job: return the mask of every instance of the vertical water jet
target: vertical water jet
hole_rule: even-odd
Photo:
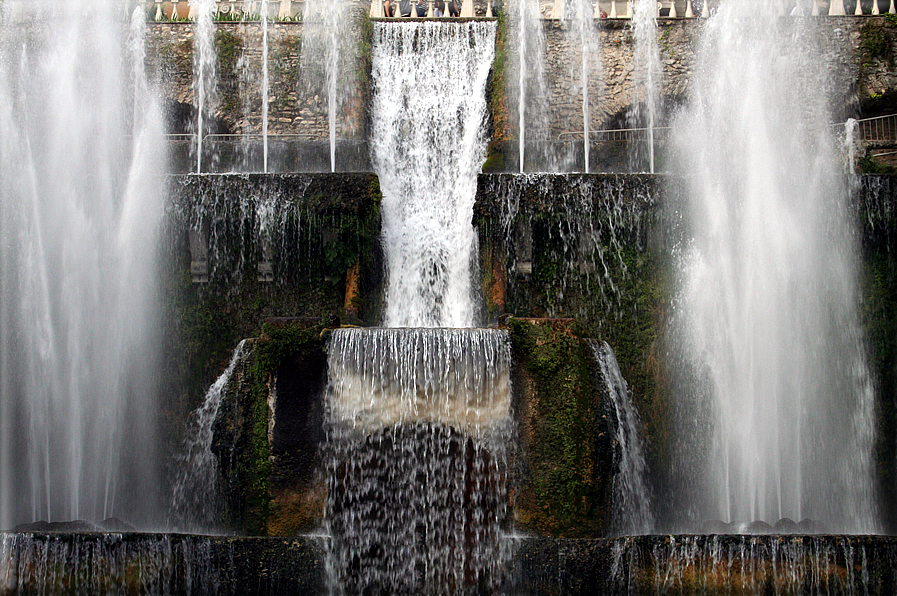
[[[31,2],[16,7],[32,20],[3,24],[4,43],[0,49],[0,181],[5,243],[0,250],[2,361],[0,452],[6,454],[0,479],[0,527],[41,519],[102,519],[115,515],[143,524],[157,520],[160,477],[155,434],[156,367],[158,363],[156,264],[157,231],[162,212],[161,182],[158,177],[166,162],[159,109],[146,87],[142,63],[142,25],[132,21],[132,40],[123,38],[127,16],[113,4],[102,4],[86,15],[80,2]],[[132,61],[98,60],[97,56],[128,56]]]
[[[689,376],[678,406],[676,464],[670,475],[677,496],[668,520],[675,528],[708,519],[744,522],[812,518],[839,532],[870,532],[879,528],[872,487],[872,391],[857,314],[857,249],[847,208],[848,191],[829,122],[829,97],[842,83],[825,70],[811,67],[819,50],[810,19],[779,18],[775,2],[732,1],[722,4],[706,23],[691,103],[676,119],[673,135],[679,161],[691,164],[685,178],[683,212],[688,215],[690,239],[679,247],[681,275],[675,322],[681,334],[680,353]]]
[[[636,0],[633,4],[632,26],[634,46],[634,93],[628,115],[630,128],[645,127],[647,135],[647,156],[648,172],[653,174],[655,170],[655,151],[654,135],[659,109],[659,87],[662,75],[659,46],[657,40],[657,26],[656,19],[657,5],[654,0]],[[633,170],[641,169],[637,142],[633,142]]]
[[[516,76],[511,76],[511,84],[516,85],[516,89],[511,88],[508,93],[517,97],[517,119],[519,172],[523,173],[526,169],[527,157],[527,143],[533,146],[535,141],[546,143],[548,139],[547,106],[548,95],[544,64],[545,40],[542,17],[539,8],[538,0],[522,0],[511,4],[507,7],[510,37],[515,40],[516,54],[511,53],[512,71],[516,69]],[[556,164],[544,146],[537,152],[537,157],[530,156],[531,170],[542,171],[554,171]]]
[[[216,6],[215,0],[193,0],[193,6],[195,13],[193,73],[193,89],[196,112],[196,173],[202,173],[202,157],[206,112],[213,112],[215,103],[216,70],[215,31],[213,17]]]

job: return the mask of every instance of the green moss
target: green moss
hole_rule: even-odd
[[[268,441],[268,398],[273,375],[281,365],[291,359],[299,357],[305,360],[304,354],[311,352],[324,353],[324,342],[321,333],[324,328],[323,324],[310,327],[299,325],[276,326],[265,323],[262,327],[262,332],[254,346],[251,368],[252,392],[252,408],[251,415],[252,435],[238,461],[236,475],[239,480],[238,486],[242,487],[245,506],[242,521],[243,531],[250,535],[268,535],[272,510],[271,473],[271,447]],[[275,520],[275,525],[281,523]]]
[[[502,9],[497,18],[497,29],[495,47],[495,56],[486,89],[488,99],[489,129],[490,142],[487,151],[487,159],[482,171],[497,171],[504,166],[504,156],[499,152],[500,143],[509,139],[508,122],[507,91],[506,86],[507,54],[506,43],[508,34],[507,11]]]
[[[523,414],[521,433],[529,469],[528,478],[516,505],[520,523],[527,529],[563,537],[583,537],[601,534],[606,523],[606,480],[610,477],[599,470],[595,449],[600,404],[593,389],[590,368],[591,357],[588,347],[581,338],[578,326],[571,322],[533,322],[511,318],[509,322],[515,359],[522,367],[524,392],[530,402],[520,407]]]
[[[893,464],[897,458],[897,443],[894,439],[894,430],[897,426],[897,328],[897,262],[888,247],[868,244],[863,264],[863,290],[864,298],[861,309],[868,348],[868,360],[872,375],[877,381],[877,407],[878,439],[875,448],[875,468],[880,471],[879,484],[885,503],[897,502],[897,475]],[[891,532],[897,525],[897,512],[887,509],[885,513],[885,525]]]
[[[228,77],[235,75],[238,61],[243,51],[243,43],[241,38],[228,29],[217,29],[215,33],[215,38],[216,52],[218,60],[219,75]]]
[[[860,29],[860,41],[859,46],[862,63],[865,66],[870,66],[876,59],[890,64],[892,60],[892,34],[888,27],[875,20],[867,20]]]

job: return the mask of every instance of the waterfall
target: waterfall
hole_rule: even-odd
[[[491,22],[374,22],[372,78],[373,82],[371,155],[375,172],[379,176],[382,192],[383,241],[387,273],[384,324],[388,326],[429,327],[459,327],[475,325],[478,316],[471,274],[476,265],[476,235],[471,222],[476,189],[476,176],[485,157],[486,83],[494,55],[495,23]]]
[[[653,526],[653,517],[650,506],[650,496],[646,482],[646,466],[639,431],[640,423],[629,392],[628,386],[621,373],[614,352],[607,343],[590,340],[590,344],[600,372],[599,383],[603,384],[603,393],[610,399],[614,421],[614,441],[620,452],[619,469],[614,478],[612,526],[614,532],[619,535],[651,533]]]
[[[193,70],[193,89],[196,112],[196,173],[202,173],[202,150],[205,121],[208,113],[213,114],[216,100],[216,92],[215,88],[217,83],[216,68],[215,29],[213,18],[216,7],[216,0],[194,0],[192,6],[195,10],[194,51]]]
[[[220,530],[223,507],[220,492],[220,475],[218,469],[218,459],[213,452],[213,426],[218,415],[222,398],[228,389],[237,367],[244,367],[248,349],[246,340],[242,340],[236,348],[226,369],[208,389],[202,405],[190,415],[181,452],[176,459],[177,467],[173,484],[169,524],[182,530],[207,533]]]
[[[633,70],[633,89],[636,95],[631,102],[628,117],[630,128],[646,127],[647,131],[647,154],[648,172],[655,173],[654,140],[654,131],[659,110],[659,87],[662,77],[659,46],[657,40],[657,28],[656,19],[657,5],[655,0],[636,0],[633,4],[632,24],[634,45]],[[641,168],[636,143],[631,143],[634,154],[632,169],[636,171]]]
[[[4,45],[0,49],[0,224],[4,241],[0,250],[0,479],[0,527],[42,519],[54,521],[77,518],[98,520],[117,515],[137,524],[151,522],[159,507],[160,477],[155,432],[158,349],[156,239],[162,212],[162,186],[159,176],[166,163],[159,110],[142,74],[142,24],[132,24],[130,43],[121,34],[129,29],[119,6],[102,3],[86,14],[80,2],[25,2],[13,8],[27,21],[3,24]]]
[[[847,206],[848,193],[828,116],[829,95],[841,83],[826,69],[812,68],[819,51],[809,19],[779,19],[776,3],[738,0],[722,4],[707,22],[696,62],[703,65],[696,75],[692,100],[675,122],[673,132],[678,162],[692,164],[685,175],[685,202],[678,207],[690,220],[690,239],[680,247],[680,292],[675,302],[681,359],[692,377],[680,394],[674,428],[678,441],[670,482],[675,488],[670,521],[676,526],[708,519],[775,522],[781,518],[820,520],[837,532],[869,532],[879,527],[873,496],[872,444],[873,430],[872,391],[857,314],[857,249]]]
[[[499,569],[508,558],[509,547],[499,534],[507,513],[507,445],[512,423],[510,413],[510,341],[505,331],[478,329],[341,329],[333,331],[328,348],[328,384],[326,403],[328,433],[326,462],[328,487],[327,522],[332,538],[331,562],[334,583],[345,593],[484,593],[492,593],[500,579]]]

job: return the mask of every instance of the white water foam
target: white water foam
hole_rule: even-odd
[[[869,532],[878,528],[871,461],[873,428],[872,393],[857,313],[857,251],[847,210],[847,188],[828,116],[829,96],[837,83],[828,70],[813,67],[819,52],[811,19],[778,18],[776,3],[735,0],[722,4],[707,22],[698,55],[693,99],[673,127],[679,163],[687,163],[684,212],[691,218],[691,240],[681,247],[681,289],[676,305],[683,360],[697,380],[691,390],[682,392],[676,430],[681,443],[674,449],[682,467],[671,472],[683,480],[675,500],[675,523],[687,524],[706,519],[777,522],[780,518],[820,520],[837,532]]]
[[[116,515],[137,524],[151,522],[158,505],[160,479],[155,430],[158,335],[155,255],[164,188],[159,177],[166,164],[159,109],[148,89],[142,65],[143,23],[132,21],[130,42],[124,38],[128,16],[118,4],[104,3],[87,12],[79,1],[4,3],[3,45],[0,49],[0,228],[0,373],[0,526],[38,520],[101,519]]]
[[[390,327],[474,327],[478,318],[471,273],[476,269],[476,235],[471,222],[477,174],[485,157],[486,83],[494,56],[495,22],[426,22],[375,22],[373,36],[372,161],[383,191],[383,239],[387,273],[384,324]]]

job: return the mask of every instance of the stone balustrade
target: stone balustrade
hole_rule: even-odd
[[[216,11],[219,16],[230,17],[256,17],[264,13],[269,19],[291,20],[301,18],[304,0],[216,0]],[[194,5],[188,0],[149,0],[154,8],[154,17],[155,21],[194,18]]]
[[[305,0],[217,0],[217,13],[225,17],[248,16],[255,17],[266,13],[269,19],[290,20],[301,20]],[[781,15],[820,15],[839,16],[846,15],[845,4],[850,5],[852,0],[782,0],[780,9]],[[656,16],[666,18],[679,18],[708,17],[711,3],[706,0],[658,0]],[[154,20],[188,19],[193,17],[193,9],[190,0],[148,0],[154,7]],[[633,15],[632,0],[599,0],[594,3],[594,18],[628,19]],[[863,2],[857,0],[851,14],[857,16],[896,13],[895,0],[887,0],[889,4],[885,11],[882,5],[885,0],[872,0],[871,7],[864,7]],[[480,2],[469,0],[462,4],[460,17],[494,16],[492,1]],[[546,18],[561,20],[565,18],[567,0],[553,0],[544,12]],[[418,15],[417,4],[414,0],[410,18],[433,18],[437,0],[422,0],[426,7],[424,15]],[[386,18],[383,0],[371,0],[370,16],[376,18]],[[392,0],[395,7],[394,18],[400,18],[398,0]],[[447,9],[441,17],[449,17]]]

